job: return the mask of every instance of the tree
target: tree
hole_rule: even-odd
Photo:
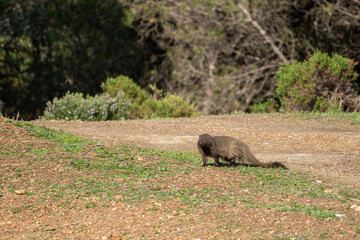
[[[323,52],[336,53],[359,62],[360,57],[359,38],[360,40],[359,0],[340,1],[336,0],[276,0],[272,1],[256,0],[188,0],[182,1],[168,0],[0,0],[0,101],[5,102],[4,114],[13,114],[20,110],[23,118],[31,118],[42,113],[46,102],[54,97],[61,97],[67,90],[93,94],[100,92],[100,84],[108,77],[114,77],[122,74],[130,77],[144,89],[153,84],[167,92],[175,93],[195,103],[204,114],[227,113],[237,111],[250,111],[253,104],[262,102],[267,98],[274,95],[276,84],[274,78],[276,71],[286,63],[295,59],[301,61],[317,49]]]
[[[281,42],[274,31],[267,32],[253,17],[245,5],[224,0],[216,1],[164,1],[160,4],[150,0],[143,4],[139,4],[135,1],[132,6],[135,10],[134,17],[139,19],[137,29],[142,35],[152,34],[161,47],[167,50],[167,56],[173,64],[172,77],[165,80],[160,84],[169,91],[178,92],[183,96],[194,101],[205,114],[218,113],[224,113],[242,110],[247,110],[252,102],[262,100],[274,92],[274,84],[271,78],[279,67],[288,61],[282,52],[288,50]],[[256,8],[260,10],[264,8],[259,2]]]
[[[360,24],[358,20],[359,2],[355,0],[349,1],[327,1],[323,0],[311,1],[264,1],[260,0],[244,1],[220,0],[209,1],[205,0],[190,0],[182,1],[168,0],[158,1],[146,0],[144,1],[131,1],[136,30],[143,36],[149,36],[165,50],[172,69],[171,77],[165,77],[161,76],[162,65],[153,70],[155,74],[151,76],[151,81],[155,82],[167,91],[176,92],[188,99],[192,99],[205,114],[226,113],[236,111],[248,111],[254,103],[261,102],[268,97],[274,95],[275,83],[273,76],[280,66],[294,59],[303,60],[309,52],[314,52],[317,47],[324,52],[338,51],[345,56],[358,59],[360,51],[353,39],[359,39],[357,30]],[[345,40],[346,45],[342,44],[347,35],[352,37]]]
[[[0,24],[2,34],[0,38],[0,97],[5,104],[3,112],[10,115],[20,111],[21,117],[25,119],[30,119],[41,114],[46,102],[56,97],[61,97],[66,91],[79,92],[94,94],[100,91],[100,84],[109,76],[115,76],[122,74],[133,76],[133,73],[141,74],[141,62],[137,55],[136,32],[130,27],[131,19],[127,9],[116,0],[58,0],[54,1],[46,0],[13,0],[9,1],[2,1],[0,6],[1,12]]]

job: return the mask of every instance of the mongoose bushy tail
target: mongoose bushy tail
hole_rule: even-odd
[[[203,160],[203,166],[206,166],[208,157],[212,157],[215,161],[215,165],[218,166],[219,162],[219,157],[233,164],[236,162],[239,163],[249,164],[259,166],[266,168],[271,168],[278,167],[286,169],[288,168],[285,165],[279,162],[263,163],[256,159],[247,145],[241,141],[231,137],[227,136],[212,136],[208,134],[201,134],[199,138],[197,146]]]

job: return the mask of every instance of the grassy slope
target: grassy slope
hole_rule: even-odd
[[[342,237],[352,239],[360,236],[359,212],[351,208],[354,198],[360,199],[360,193],[338,186],[323,186],[316,178],[302,173],[277,169],[266,169],[242,166],[228,167],[225,163],[219,169],[212,166],[203,168],[198,154],[178,152],[168,152],[159,150],[116,145],[106,146],[71,135],[39,127],[23,122],[12,121],[1,118],[0,123],[0,158],[1,162],[0,179],[0,215],[5,217],[0,222],[0,238],[45,238],[58,237],[72,239],[86,237],[92,239],[107,238],[111,239],[144,238],[179,238],[183,239],[208,238],[300,239],[313,237],[317,239]],[[25,190],[25,195],[19,194],[19,190]]]

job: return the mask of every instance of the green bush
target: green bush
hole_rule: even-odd
[[[124,93],[127,99],[131,99],[132,103],[130,107],[130,112],[131,118],[142,118],[146,117],[149,111],[148,107],[148,103],[150,100],[150,95],[146,91],[142,89],[130,78],[126,76],[121,75],[115,78],[108,78],[105,83],[104,81],[101,85],[102,90],[108,93],[112,97],[116,96],[117,93],[122,92]]]
[[[311,56],[309,56],[307,60],[301,63],[296,61],[291,62],[285,66],[280,68],[275,77],[277,83],[276,96],[280,101],[281,108],[285,111],[315,111],[322,112],[331,111],[340,107],[345,111],[360,111],[360,97],[357,91],[358,87],[356,81],[358,76],[353,67],[357,64],[352,60],[343,57],[337,54],[333,54],[330,58],[328,54],[317,51]]]
[[[87,95],[85,99],[82,93],[73,93],[67,92],[63,98],[54,98],[52,102],[48,102],[44,114],[44,119],[59,119],[74,120],[95,121],[114,120],[127,119],[131,103],[124,95],[121,91],[113,97],[106,93],[92,97],[92,96]]]
[[[194,105],[189,102],[191,101],[185,101],[179,96],[174,95],[168,93],[162,98],[158,100],[154,99],[148,103],[151,105],[150,109],[152,110],[150,114],[152,118],[170,118],[187,117],[191,117],[198,116],[199,114]]]
[[[189,117],[200,115],[194,105],[179,96],[167,93],[161,99],[160,95],[163,95],[162,91],[152,87],[154,94],[153,96],[142,89],[131,79],[125,76],[120,76],[116,78],[108,78],[105,82],[100,85],[104,93],[93,97],[88,95],[85,99],[82,93],[68,93],[60,99],[54,98],[52,102],[48,102],[44,114],[44,119],[57,119],[94,121],[115,120],[134,118],[166,118]]]
[[[274,98],[267,98],[267,100],[265,102],[256,104],[254,105],[253,110],[254,113],[270,113],[277,112],[278,107],[279,108],[278,104]]]
[[[108,78],[105,82],[101,84],[101,88],[112,96],[119,91],[123,91],[126,97],[131,100],[130,113],[131,118],[166,118],[189,117],[200,115],[199,113],[194,105],[178,96],[168,93],[161,97],[163,95],[162,91],[153,86],[151,88],[155,95],[151,95],[141,88],[130,78],[121,75],[115,78]]]
[[[323,97],[321,96],[317,96],[316,101],[313,107],[313,112],[325,112],[329,107],[327,100]]]

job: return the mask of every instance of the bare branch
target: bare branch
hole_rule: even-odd
[[[251,15],[245,7],[240,3],[238,3],[239,8],[241,9],[243,13],[247,16],[247,21],[249,21],[258,31],[270,45],[275,53],[277,54],[284,64],[285,64],[289,61],[287,59],[277,46],[276,46],[274,42],[271,38],[266,32],[260,25],[258,22],[253,19]]]

